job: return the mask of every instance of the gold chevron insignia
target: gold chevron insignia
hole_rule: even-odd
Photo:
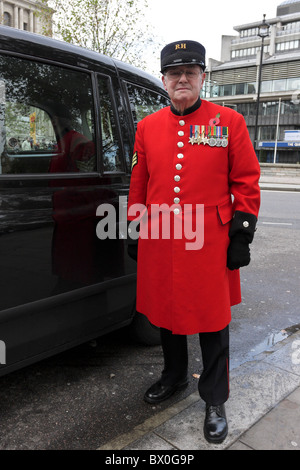
[[[131,170],[133,170],[134,166],[137,165],[138,161],[138,154],[139,153],[135,152],[132,158],[132,163]]]

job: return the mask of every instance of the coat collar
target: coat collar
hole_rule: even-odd
[[[194,105],[186,109],[183,113],[184,114],[180,114],[173,105],[171,102],[171,109],[172,113],[179,116],[182,115],[184,116],[190,114],[200,108],[201,104],[201,101],[200,96],[197,101],[194,104]]]

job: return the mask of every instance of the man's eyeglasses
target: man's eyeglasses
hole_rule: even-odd
[[[200,70],[189,69],[185,70],[171,70],[173,69],[169,70],[164,74],[171,80],[176,80],[180,79],[183,74],[185,75],[187,79],[194,79],[198,77],[199,77],[200,73],[201,73]]]

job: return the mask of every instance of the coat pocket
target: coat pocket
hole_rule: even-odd
[[[233,216],[233,206],[231,200],[230,200],[218,205],[217,206],[217,213],[220,221],[222,225],[225,225],[232,220]]]

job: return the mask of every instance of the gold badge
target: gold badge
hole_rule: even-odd
[[[186,49],[186,44],[184,43],[180,43],[182,44],[176,44],[175,46],[175,50],[184,49]]]
[[[132,161],[131,172],[136,164],[137,166],[138,160],[138,155],[137,151],[136,151],[133,156],[132,159]]]

